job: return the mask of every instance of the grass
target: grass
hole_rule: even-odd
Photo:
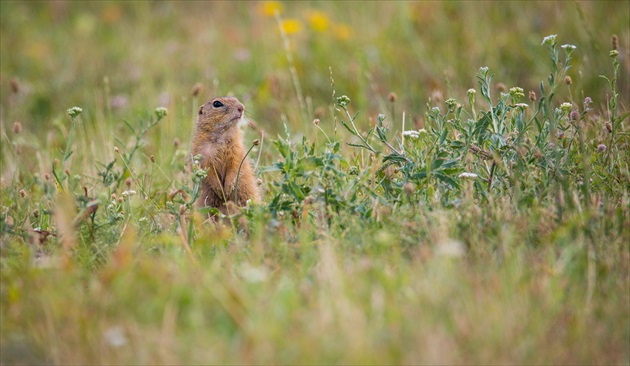
[[[278,3],[37,3],[0,2],[1,149],[0,246],[1,360],[3,364],[379,363],[630,364],[630,188],[628,110],[630,103],[629,4],[621,2],[495,3],[460,2]],[[214,225],[207,219],[209,210],[192,206],[203,171],[187,163],[195,109],[212,95],[236,95],[247,107],[246,146],[261,141],[251,152],[265,201],[224,219],[229,225]]]

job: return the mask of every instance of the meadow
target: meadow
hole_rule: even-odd
[[[1,1],[0,10],[0,363],[7,364],[620,364],[630,364],[630,2],[590,2],[30,2]],[[190,141],[198,106],[219,95],[234,95],[246,105],[245,143],[250,153],[264,202],[243,207],[213,223],[214,208],[199,209],[193,204],[205,172],[190,161]]]

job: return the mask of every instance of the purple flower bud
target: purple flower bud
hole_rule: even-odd
[[[592,99],[590,97],[586,97],[584,100],[584,105],[587,106],[591,104],[592,103]]]
[[[576,120],[579,118],[579,114],[577,110],[572,110],[574,111],[571,111],[570,115],[570,119],[575,121]]]
[[[606,145],[602,144],[599,144],[597,147],[597,151],[600,152],[604,152],[606,149],[607,148]]]

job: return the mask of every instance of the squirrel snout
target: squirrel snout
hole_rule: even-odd
[[[244,105],[242,103],[238,103],[236,108],[237,108],[238,111],[242,114],[244,110]]]

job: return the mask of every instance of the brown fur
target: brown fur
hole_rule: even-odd
[[[218,208],[224,214],[235,213],[230,211],[227,202],[234,201],[235,189],[237,198],[236,202],[237,206],[245,206],[247,201],[258,202],[259,196],[257,184],[252,167],[248,159],[243,161],[246,151],[243,145],[243,136],[238,124],[243,115],[244,107],[235,97],[219,97],[209,101],[200,107],[192,143],[192,156],[201,155],[200,165],[208,173],[202,184],[200,196],[196,202],[199,207],[209,206]],[[238,181],[238,187],[235,188],[239,166],[243,160]],[[213,105],[217,101],[224,105],[217,107]]]

